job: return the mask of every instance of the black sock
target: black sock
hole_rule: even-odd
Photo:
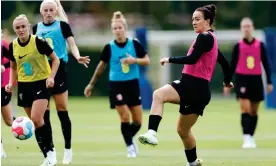
[[[241,116],[241,123],[243,130],[243,134],[250,134],[250,125],[251,119],[249,114],[247,113],[242,113]]]
[[[250,123],[251,121],[250,126],[250,135],[253,136],[254,136],[255,131],[257,124],[258,118],[257,114],[256,116],[250,116]]]
[[[133,137],[134,137],[140,129],[141,127],[141,125],[134,122],[130,124],[131,131],[132,133],[131,132],[132,136]]]
[[[122,122],[121,125],[121,131],[126,144],[128,146],[132,144],[132,134],[130,124],[129,122]]]
[[[58,111],[58,116],[60,120],[63,134],[65,142],[65,149],[71,149],[71,121],[68,114],[68,111]]]
[[[196,147],[194,147],[194,148],[189,150],[185,150],[186,157],[189,163],[190,163],[194,162],[197,158]]]
[[[153,130],[157,132],[159,124],[162,118],[161,116],[157,115],[150,115],[149,118],[148,129],[149,129]]]
[[[47,152],[51,150],[51,151],[53,150],[51,144],[49,135],[49,131],[46,125],[44,123],[44,125],[40,127],[35,129],[35,133],[37,141],[38,144],[45,158],[47,153]]]
[[[46,110],[44,116],[44,122],[47,127],[49,131],[50,136],[50,140],[53,148],[54,148],[54,146],[52,134],[52,129],[50,121],[50,111],[48,110]]]

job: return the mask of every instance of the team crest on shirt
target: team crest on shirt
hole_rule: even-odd
[[[116,96],[117,100],[122,101],[123,99],[123,98],[122,94],[117,94]]]
[[[246,87],[241,87],[240,90],[241,93],[245,93],[246,91]]]

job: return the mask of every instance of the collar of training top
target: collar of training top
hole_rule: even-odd
[[[245,38],[243,38],[243,40],[245,43],[250,45],[251,44],[255,42],[255,38],[252,38],[254,39],[250,42]]]

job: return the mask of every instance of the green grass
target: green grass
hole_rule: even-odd
[[[165,105],[165,112],[158,133],[159,145],[155,147],[145,146],[139,143],[140,151],[140,157],[133,159],[126,158],[126,149],[120,131],[120,125],[118,116],[116,112],[109,110],[109,106],[107,98],[93,98],[89,99],[79,98],[71,98],[69,104],[70,114],[73,126],[73,150],[74,154],[72,166],[89,166],[93,165],[102,166],[120,166],[125,165],[132,166],[183,166],[186,162],[183,146],[176,132],[176,125],[178,114],[178,106],[169,104]],[[240,123],[239,107],[235,100],[213,99],[205,111],[204,115],[195,126],[193,130],[197,140],[198,157],[204,160],[204,166],[272,166],[276,165],[276,154],[275,111],[266,111],[261,107],[257,132],[255,137],[258,148],[245,150],[241,148],[242,139]],[[2,127],[3,141],[5,150],[8,155],[8,159],[2,159],[2,166],[38,166],[43,160],[42,155],[39,150],[34,137],[28,140],[22,141],[17,140],[11,135],[11,130],[2,123]],[[59,120],[53,108],[51,115],[55,147],[57,151],[58,165],[61,165],[64,143]],[[148,112],[145,112],[143,121],[144,125],[140,132],[140,134],[146,131],[148,119]],[[19,108],[19,115],[25,115],[23,111]]]

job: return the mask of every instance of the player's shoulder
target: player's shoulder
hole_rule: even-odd
[[[42,42],[46,41],[46,40],[42,38],[43,37],[36,35],[32,35],[35,37],[36,41],[42,41]]]
[[[68,27],[69,26],[70,27],[69,23],[66,22],[61,20],[57,20],[59,21],[61,26],[67,26]]]
[[[110,42],[106,44],[105,45],[103,49],[105,51],[111,49],[111,43]]]
[[[213,38],[213,36],[208,32],[203,32],[198,34],[198,38],[211,38],[209,37]]]

